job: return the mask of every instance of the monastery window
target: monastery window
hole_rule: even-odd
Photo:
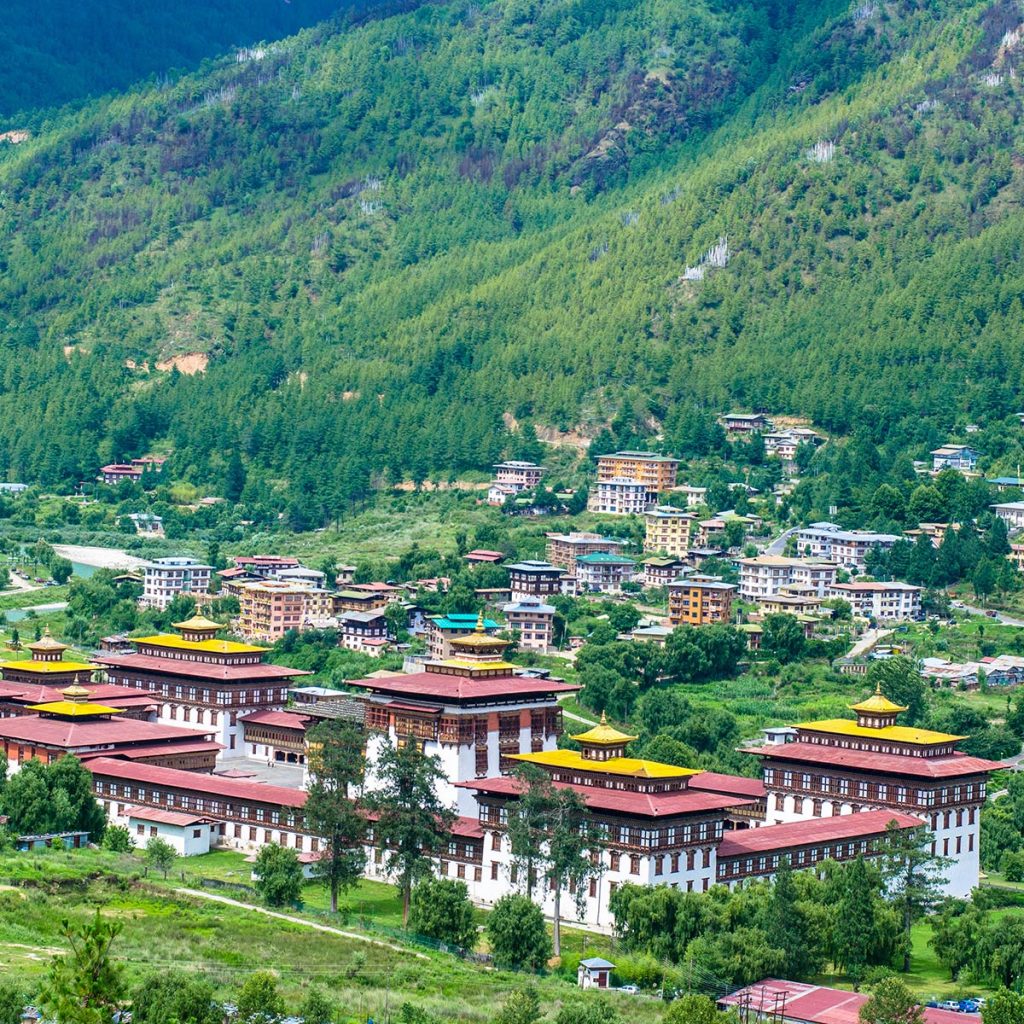
[[[632,875],[640,875],[640,857],[635,855],[630,857],[630,871]]]
[[[612,851],[610,855],[610,869],[614,871],[618,871],[620,866],[620,859],[621,855],[617,852]],[[511,881],[515,882],[514,876]]]
[[[868,794],[868,785],[866,781],[859,781],[857,785],[857,796],[861,798],[867,798]]]
[[[906,787],[902,786],[897,786],[895,790],[895,801],[900,804],[905,804],[907,800],[908,791]]]
[[[845,778],[839,778],[838,783],[838,794],[844,796],[849,794],[849,780]]]
[[[976,816],[976,808],[970,807],[968,814],[968,822],[971,826],[975,824]]]
[[[491,849],[494,851],[501,852],[502,842],[501,835],[498,833],[492,833],[492,842]]]
[[[691,849],[686,852],[686,867],[687,871],[691,871],[694,869],[695,851]]]
[[[960,808],[956,813],[956,823],[957,827],[962,827],[964,822],[964,811]]]
[[[956,854],[960,854],[961,852],[962,837],[957,835],[955,842],[955,850]]]
[[[597,894],[597,881],[594,877],[589,880],[589,898],[596,898]]]
[[[819,817],[822,815],[823,803],[822,799],[814,799],[813,804],[812,813],[814,817]]]
[[[968,834],[968,851],[973,853],[974,847],[974,832]]]
[[[491,875],[490,873],[491,880],[497,881],[499,876],[498,874],[499,870],[499,866],[497,862],[492,862],[491,867]]]
[[[510,868],[509,875],[510,881],[513,885],[517,883],[518,877],[518,867],[514,863]],[[617,869],[618,864],[617,855],[613,855],[613,863],[612,865],[613,869]]]
[[[782,774],[782,785],[785,787],[791,787],[793,782],[793,775],[792,771],[786,770]]]
[[[253,827],[249,827],[249,841],[256,841],[257,837],[257,830]]]
[[[949,839],[948,837],[943,840],[943,856],[949,856]]]
[[[877,787],[877,796],[878,800],[883,801],[887,800],[888,788],[887,784],[881,783]]]
[[[772,785],[775,781],[775,768],[766,768],[764,771],[764,781],[766,785]]]
[[[663,872],[664,857],[659,855],[654,858],[654,875],[661,875]]]
[[[801,782],[802,788],[806,789],[810,789],[811,785],[811,776],[808,772],[801,775]]]
[[[673,853],[671,856],[671,872],[676,873],[679,871],[680,857],[679,853]]]

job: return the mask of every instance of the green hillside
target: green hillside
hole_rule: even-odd
[[[30,0],[5,0],[0,28],[0,117],[17,116],[17,124],[36,121],[34,112],[128,86],[152,74],[162,77],[194,67],[201,59],[218,56],[231,46],[248,47],[263,40],[283,37],[338,13],[360,6],[338,0],[163,0],[159,4],[146,0],[48,0],[43,4]]]
[[[810,415],[822,426],[916,453],[966,417],[991,422],[1017,410],[1022,360],[1021,94],[1017,3],[896,2],[586,3],[570,0],[435,4],[345,31],[317,30],[270,47],[259,60],[226,60],[170,87],[139,90],[65,117],[0,160],[0,313],[0,471],[51,482],[90,478],[98,462],[161,445],[174,449],[174,474],[217,488],[237,447],[253,487],[273,486],[317,523],[378,480],[439,475],[485,466],[516,443],[506,426],[516,421],[595,434],[615,417],[619,439],[664,433],[663,444],[686,454],[691,410],[737,404]],[[729,261],[698,280],[681,280],[709,248],[727,237]]]

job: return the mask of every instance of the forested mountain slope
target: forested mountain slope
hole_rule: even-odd
[[[272,480],[317,520],[361,492],[372,471],[399,477],[488,465],[508,442],[502,415],[558,427],[597,426],[623,408],[642,433],[661,423],[671,447],[689,407],[738,403],[812,415],[827,428],[926,445],[957,417],[999,417],[1016,408],[1022,363],[1021,83],[1016,71],[1024,19],[1016,2],[697,2],[684,7],[664,0],[501,0],[432,5],[343,32],[315,31],[271,47],[259,60],[226,62],[168,88],[141,90],[66,118],[48,134],[4,154],[0,222],[0,451],[17,475],[58,480],[89,476],[98,459],[133,454],[160,440],[174,447],[176,473],[214,484],[236,445],[254,478]],[[729,262],[696,280],[680,280],[720,238],[728,237]],[[154,370],[155,362],[195,352],[209,362],[196,376]]]
[[[4,0],[0,25],[0,118],[19,114],[19,125],[43,108],[59,105],[127,86],[150,75],[191,68],[204,58],[217,56],[231,46],[244,46],[285,36],[354,6],[337,0],[104,0]]]

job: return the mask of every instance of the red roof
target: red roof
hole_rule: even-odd
[[[30,715],[0,719],[0,738],[68,749],[112,744],[118,746],[142,742],[157,743],[184,740],[197,741],[197,731],[152,723],[134,719],[116,719],[104,718],[78,721]]]
[[[282,566],[295,567],[300,564],[298,558],[290,556],[257,555],[255,556],[233,556],[236,566],[252,565],[277,567]]]
[[[92,658],[97,664],[124,669],[137,669],[144,672],[196,678],[213,681],[236,682],[263,681],[288,678],[313,674],[307,671],[269,664],[220,664],[189,661],[135,653],[122,655],[100,654]]]
[[[771,1015],[777,1006],[785,1020],[804,1022],[808,1024],[860,1024],[859,1011],[869,998],[867,994],[823,987],[811,984],[774,979],[766,979],[758,983],[739,990],[720,1000],[720,1004],[729,1006],[748,1005],[758,1014]],[[925,1024],[977,1024],[978,1016],[933,1008],[922,1007]]]
[[[461,816],[456,818],[450,831],[452,835],[468,838],[481,839],[484,835],[484,830],[477,818]]]
[[[484,549],[474,549],[464,556],[467,561],[478,561],[497,562],[505,559],[505,554],[500,551]]]
[[[551,694],[577,692],[581,687],[565,683],[512,676],[499,676],[476,679],[467,676],[420,672],[400,676],[350,681],[349,685],[357,686],[378,692],[408,697],[425,697],[443,701],[476,701],[505,696],[511,697],[542,696]]]
[[[112,757],[136,760],[159,755],[175,755],[187,753],[216,752],[225,749],[224,745],[211,740],[197,740],[193,742],[168,743],[139,746],[103,751],[90,756]],[[80,758],[85,759],[91,755],[83,754]]]
[[[729,832],[718,847],[717,856],[720,861],[725,858],[780,851],[823,842],[852,840],[885,834],[888,823],[894,820],[901,829],[911,829],[925,824],[922,820],[911,815],[885,810],[875,810],[835,816],[809,819]]]
[[[750,800],[710,793],[693,792],[686,790],[664,793],[639,793],[555,782],[555,788],[573,790],[582,797],[588,809],[646,817],[672,817],[682,815],[703,813],[749,804]],[[456,787],[476,790],[482,793],[503,796],[515,796],[523,789],[522,784],[514,778],[502,776],[457,783]]]
[[[305,731],[311,720],[310,716],[288,711],[261,710],[245,716],[241,720],[243,725],[248,724],[264,724],[279,727]]]
[[[0,680],[0,701],[7,700],[20,703],[35,704],[60,701],[64,699],[61,687],[30,683],[20,683],[7,680]],[[120,707],[138,706],[153,703],[159,698],[154,694],[145,692],[134,688],[111,684],[90,684],[88,688],[91,700],[111,706]]]
[[[763,780],[707,771],[702,771],[689,779],[689,788],[725,794],[749,797],[753,799],[763,799],[767,795]]]
[[[372,582],[363,584],[349,584],[347,589],[370,594],[379,593],[395,593],[399,592],[400,588],[383,582]]]
[[[141,806],[136,806],[126,810],[123,816],[139,820],[185,827],[193,825],[212,822],[211,818],[187,812],[179,812]]]
[[[95,776],[176,789],[197,794],[300,808],[306,803],[306,792],[257,782],[245,782],[213,775],[132,762],[110,757],[96,757],[85,762],[85,766]]]
[[[961,753],[938,757],[875,753],[829,745],[798,741],[784,744],[770,744],[762,747],[746,748],[741,751],[775,760],[828,765],[844,768],[879,772],[890,775],[940,779],[989,773],[1004,766],[999,763]]]

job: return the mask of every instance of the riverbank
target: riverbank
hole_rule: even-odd
[[[54,549],[58,555],[76,563],[96,568],[129,570],[138,568],[146,564],[146,559],[132,555],[122,550],[95,546],[56,544]]]

